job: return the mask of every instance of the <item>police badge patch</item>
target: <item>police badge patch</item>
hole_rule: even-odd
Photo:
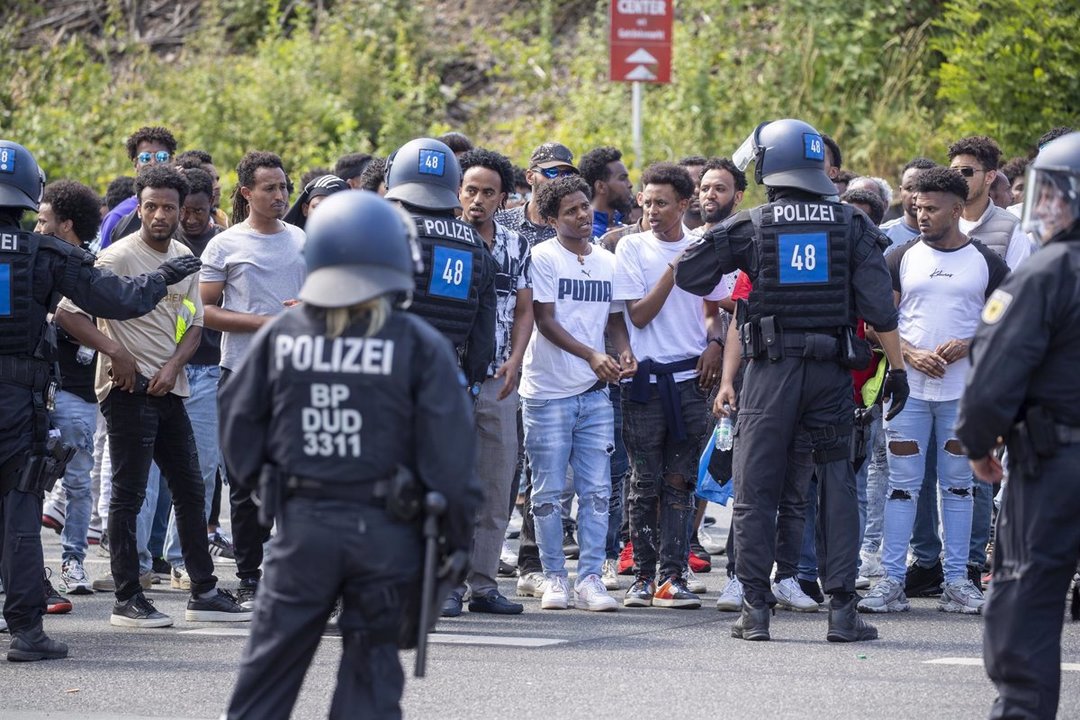
[[[1000,289],[996,289],[992,294],[985,305],[981,315],[981,319],[984,324],[991,325],[997,323],[1005,313],[1013,300],[1013,295]]]

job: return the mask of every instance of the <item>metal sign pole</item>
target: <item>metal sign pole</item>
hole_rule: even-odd
[[[642,146],[642,83],[635,80],[632,84],[632,140],[635,166],[640,169],[644,167],[644,162]]]

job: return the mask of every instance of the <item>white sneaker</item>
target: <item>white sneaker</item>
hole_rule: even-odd
[[[540,597],[544,594],[545,577],[542,572],[536,571],[524,575],[519,578],[516,585],[516,595],[522,597]]]
[[[590,574],[583,579],[578,581],[575,586],[576,606],[588,611],[596,611],[600,612],[615,611],[618,605],[617,601],[609,595],[600,577],[594,574]]]
[[[728,582],[718,599],[716,605],[716,610],[724,612],[741,612],[743,604],[743,587],[739,579],[733,575]]]
[[[884,576],[885,573],[878,553],[872,553],[865,551],[860,551],[860,561],[859,576],[869,578]]]
[[[541,609],[548,610],[563,609],[567,609],[569,604],[569,591],[567,578],[560,575],[554,575],[546,578],[541,601]]]
[[[944,584],[943,592],[939,601],[939,610],[944,612],[966,614],[980,614],[985,601],[983,593],[967,578]]]
[[[170,585],[172,589],[191,591],[191,580],[184,566],[177,565],[172,567],[170,575]]]
[[[817,612],[820,608],[819,604],[803,592],[795,577],[788,577],[777,583],[772,584],[772,591],[781,608],[798,612]]]
[[[617,572],[618,563],[617,559],[607,559],[603,561],[601,579],[606,590],[620,590],[620,585]]]
[[[512,549],[508,540],[504,540],[500,557],[501,561],[511,566],[517,566],[518,554]]]
[[[93,593],[92,584],[84,568],[83,563],[73,556],[62,562],[60,582],[61,589],[66,593],[76,595]]]
[[[857,605],[858,611],[876,613],[904,612],[910,610],[910,604],[904,592],[904,583],[885,575],[874,587]]]
[[[703,549],[711,555],[720,555],[726,553],[726,539],[715,526],[706,527],[702,526],[698,532],[698,537]]]
[[[697,576],[689,566],[687,565],[683,578],[688,590],[692,593],[697,594],[702,594],[707,592],[707,587],[704,581]]]

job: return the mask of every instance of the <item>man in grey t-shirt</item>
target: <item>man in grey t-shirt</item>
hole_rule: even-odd
[[[237,167],[239,183],[233,199],[235,224],[211,240],[204,251],[200,292],[205,308],[205,325],[223,332],[221,347],[222,385],[241,363],[255,331],[295,301],[305,276],[305,266],[302,254],[305,237],[303,230],[281,221],[288,207],[288,181],[280,157],[268,152],[248,152]],[[259,525],[251,493],[234,484],[230,486],[233,539],[240,587],[237,596],[245,608],[253,607],[263,559],[262,544],[268,539],[270,530]]]

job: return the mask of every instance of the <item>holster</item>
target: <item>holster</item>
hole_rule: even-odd
[[[257,490],[253,497],[258,507],[258,523],[267,528],[272,527],[275,519],[280,510],[284,494],[284,479],[277,465],[267,464],[262,467],[258,481]]]
[[[862,408],[856,408],[854,415],[854,426],[852,436],[850,457],[854,471],[858,474],[867,458],[869,440],[871,433],[871,426],[872,414],[870,409]]]
[[[45,445],[45,454],[30,455],[27,460],[17,481],[15,487],[18,491],[29,493],[46,493],[50,491],[57,480],[64,475],[67,465],[77,452],[77,447],[62,443],[58,437],[50,437]]]
[[[1049,459],[1056,455],[1059,445],[1056,425],[1053,417],[1044,407],[1032,406],[1027,409],[1023,420],[1015,424],[1008,439],[1008,444],[1011,459],[1018,464],[1027,480],[1032,480],[1038,475],[1040,459]]]
[[[403,466],[398,466],[397,472],[390,480],[390,487],[386,502],[387,511],[394,517],[405,522],[411,522],[419,518],[422,512],[424,493],[424,488],[409,469]]]

